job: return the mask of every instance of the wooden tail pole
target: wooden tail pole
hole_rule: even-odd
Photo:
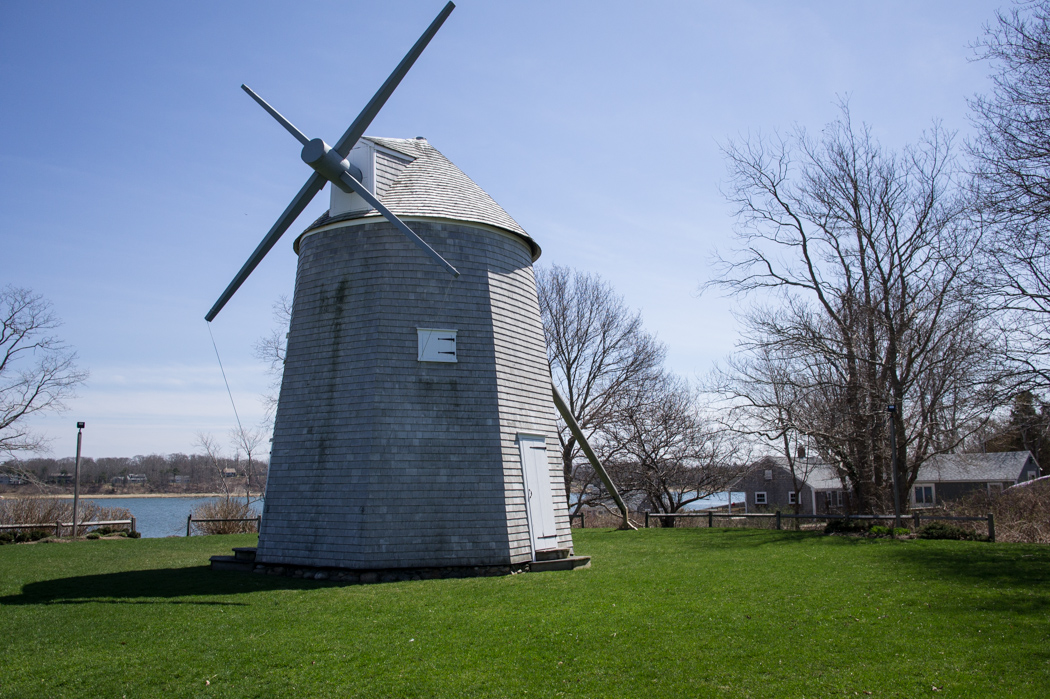
[[[569,429],[580,445],[592,466],[600,477],[607,490],[612,496],[622,515],[622,522],[619,528],[626,530],[634,530],[638,528],[630,522],[627,507],[608,474],[592,449],[566,403],[558,390],[552,383],[552,392],[555,404],[558,410]]]

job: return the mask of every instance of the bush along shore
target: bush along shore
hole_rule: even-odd
[[[73,501],[65,499],[25,497],[0,500],[0,525],[6,525],[0,532],[0,544],[36,542],[61,538],[56,529],[69,531],[69,527],[58,527],[56,523],[71,523],[73,518]],[[84,522],[129,520],[132,515],[128,509],[120,507],[106,508],[90,501],[82,501],[79,505],[79,521]],[[83,527],[78,534],[92,538],[111,536],[138,538],[138,532],[131,532],[129,525],[104,525],[99,527]]]

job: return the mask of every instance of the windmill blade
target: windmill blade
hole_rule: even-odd
[[[441,26],[455,7],[450,0],[423,34],[417,41],[335,145],[334,149],[345,159],[353,147],[362,136],[380,110]]]
[[[291,134],[305,147],[311,140],[307,137],[287,119],[250,88],[242,83],[241,88],[261,106]]]
[[[365,186],[348,173],[343,173],[341,179],[370,205],[395,226],[422,250],[451,273],[454,278],[460,276],[458,270],[446,260],[377,199]]]
[[[323,176],[314,172],[275,223],[205,317],[206,321],[211,322],[274,245],[327,182]]]

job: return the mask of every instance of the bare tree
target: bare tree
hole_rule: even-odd
[[[969,225],[966,204],[955,183],[950,137],[935,126],[918,145],[896,154],[883,151],[866,127],[855,128],[845,104],[840,120],[826,126],[820,139],[811,139],[801,127],[785,138],[751,140],[725,148],[732,180],[727,197],[738,207],[738,244],[735,256],[721,259],[722,276],[709,284],[740,295],[761,293],[766,304],[753,306],[744,316],[743,353],[768,354],[784,364],[794,397],[804,399],[789,416],[794,430],[812,440],[824,460],[836,467],[853,492],[853,500],[863,511],[882,510],[893,501],[885,406],[897,405],[898,462],[905,468],[898,488],[903,497],[922,463],[933,453],[952,449],[989,414],[989,406],[1000,404],[1009,374],[997,336],[990,331],[990,311],[973,297],[971,275],[980,237]]]
[[[726,490],[728,484],[740,474],[731,464],[737,458],[728,431],[701,415],[697,392],[679,377],[665,373],[659,379],[631,389],[623,398],[618,417],[607,429],[618,458],[612,465],[619,485],[624,491],[642,493],[652,511],[672,514],[701,499]],[[666,526],[673,526],[673,519],[667,518],[661,521]]]
[[[204,452],[209,462],[213,467],[225,494],[225,501],[231,500],[231,493],[224,472],[220,447],[212,435],[199,431],[196,435],[195,445],[201,448]]]
[[[628,397],[644,394],[643,386],[657,379],[667,350],[643,329],[640,314],[629,309],[621,296],[597,275],[580,272],[564,266],[537,269],[537,286],[552,378],[564,397],[573,415],[603,462],[612,460],[616,457],[603,433],[617,416]],[[576,509],[603,500],[607,495],[567,427],[559,421],[559,435],[567,496],[571,503],[573,490],[577,493]]]
[[[1023,3],[1008,12],[999,12],[976,47],[978,57],[994,65],[991,94],[970,100],[978,136],[968,145],[973,164],[973,190],[978,207],[978,222],[993,233],[987,237],[988,263],[981,277],[985,289],[1004,312],[1004,329],[1012,340],[1008,350],[1041,387],[1050,386],[1050,130],[1046,127],[1050,120],[1050,0]]]
[[[29,429],[26,419],[37,413],[64,409],[63,401],[74,396],[75,387],[87,379],[88,373],[76,367],[76,353],[52,332],[61,325],[48,301],[28,289],[7,286],[0,289],[0,452],[13,456],[18,452],[43,450],[47,440]]]
[[[262,337],[255,343],[254,352],[256,358],[267,362],[271,380],[268,393],[263,396],[263,403],[266,408],[265,423],[271,423],[275,416],[283,374],[287,343],[287,336],[290,324],[292,309],[292,303],[287,296],[281,295],[272,307],[272,315],[276,325],[268,335]]]
[[[252,482],[256,475],[257,459],[257,453],[263,441],[264,433],[257,429],[246,429],[241,426],[231,430],[230,437],[236,449],[245,453],[246,461],[243,471],[246,479],[245,488],[245,504],[251,504],[251,496]]]
[[[777,455],[787,467],[796,493],[801,491],[818,465],[818,460],[808,457],[809,437],[801,431],[817,406],[811,404],[811,392],[805,381],[796,380],[792,358],[773,347],[761,345],[730,357],[725,366],[717,367],[709,383],[708,392],[720,396],[726,405],[720,413],[724,424],[729,431],[758,444],[761,449]],[[801,500],[796,498],[794,513],[801,514]]]

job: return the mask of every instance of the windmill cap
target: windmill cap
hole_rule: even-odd
[[[367,141],[377,147],[376,158],[386,151],[387,166],[397,172],[390,181],[379,183],[376,195],[389,210],[399,217],[414,217],[446,219],[468,223],[477,223],[501,229],[522,240],[529,248],[533,261],[539,259],[541,249],[525,230],[480,187],[428,142],[419,138],[399,139],[364,137],[361,141]],[[332,216],[328,211],[306,229],[305,234],[315,229],[338,221],[364,218],[379,214],[374,209],[353,211]],[[293,247],[298,252],[298,238]]]

